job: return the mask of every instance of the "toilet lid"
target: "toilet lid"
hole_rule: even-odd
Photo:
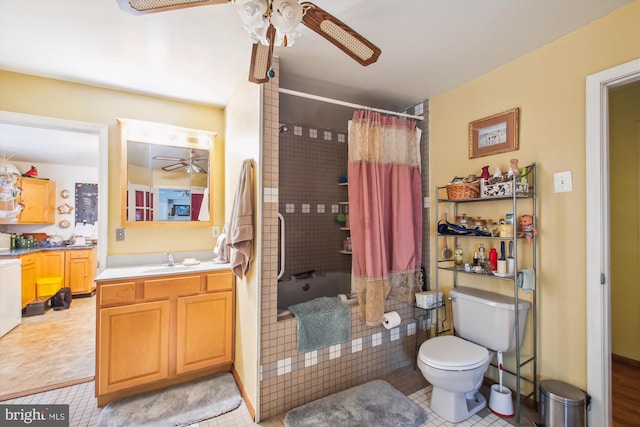
[[[437,369],[448,370],[467,370],[476,368],[486,363],[489,357],[489,351],[483,347],[455,336],[448,335],[446,336],[440,336],[429,339],[422,344],[419,351],[419,358],[422,362],[431,366]]]

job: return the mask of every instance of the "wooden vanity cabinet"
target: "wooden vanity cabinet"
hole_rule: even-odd
[[[230,370],[234,355],[233,341],[235,288],[233,274],[227,271],[209,272],[98,282],[96,290],[98,310],[96,333],[96,394],[99,407],[112,400]]]
[[[91,248],[87,249],[80,249],[66,250],[65,258],[64,281],[64,286],[70,288],[73,295],[86,294],[93,292],[95,286],[93,281],[96,275],[97,268],[96,253],[96,248]]]
[[[44,179],[22,177],[18,179],[18,187],[22,188],[21,198],[21,202],[25,206],[17,219],[17,224],[54,224],[55,220],[55,214],[56,186],[55,182]]]

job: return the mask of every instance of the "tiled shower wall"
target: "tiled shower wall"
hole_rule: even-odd
[[[352,306],[352,328],[351,339],[345,343],[311,352],[297,352],[297,326],[294,318],[277,320],[278,224],[277,216],[281,203],[279,172],[283,163],[290,160],[279,158],[279,80],[277,76],[263,86],[263,99],[264,111],[262,161],[263,166],[262,247],[260,358],[260,388],[259,419],[266,419],[295,407],[333,393],[365,382],[399,368],[413,363],[416,341],[416,323],[413,317],[413,305],[388,300],[385,304],[385,311],[396,310],[400,315],[403,321],[399,327],[388,330],[381,326],[367,327],[360,319],[360,312],[358,306]],[[424,127],[421,146],[423,165],[428,165],[428,130],[426,121],[419,124]],[[424,242],[423,261],[428,262],[428,212],[425,206]],[[428,169],[423,166],[423,195],[428,195]],[[427,116],[426,103],[409,112]],[[278,75],[279,59],[275,57],[271,65]],[[336,186],[336,176],[329,177],[330,187]],[[323,138],[325,129],[320,130]]]
[[[347,187],[338,185],[340,178],[347,173],[347,135],[343,132],[306,125],[280,122],[289,130],[279,133],[279,209],[285,220],[285,268],[283,278],[287,279],[297,273],[314,270],[319,273],[330,272],[351,272],[351,256],[340,253],[344,241],[349,232],[339,229],[345,225],[336,221],[337,213],[345,211],[346,205],[339,203],[347,201]]]

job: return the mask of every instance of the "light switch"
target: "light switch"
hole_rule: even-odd
[[[123,228],[116,228],[116,241],[124,241],[125,239],[125,229]]]
[[[220,227],[218,226],[213,226],[212,229],[212,237],[214,238],[218,238],[220,234]]]
[[[554,173],[553,177],[554,181],[554,193],[565,192],[572,192],[572,178],[571,171],[560,172]]]

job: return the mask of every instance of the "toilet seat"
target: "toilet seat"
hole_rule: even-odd
[[[446,370],[470,370],[486,364],[490,356],[489,351],[483,347],[455,336],[448,335],[446,336],[440,336],[429,339],[420,346],[419,355],[419,360],[425,364],[437,369]]]

